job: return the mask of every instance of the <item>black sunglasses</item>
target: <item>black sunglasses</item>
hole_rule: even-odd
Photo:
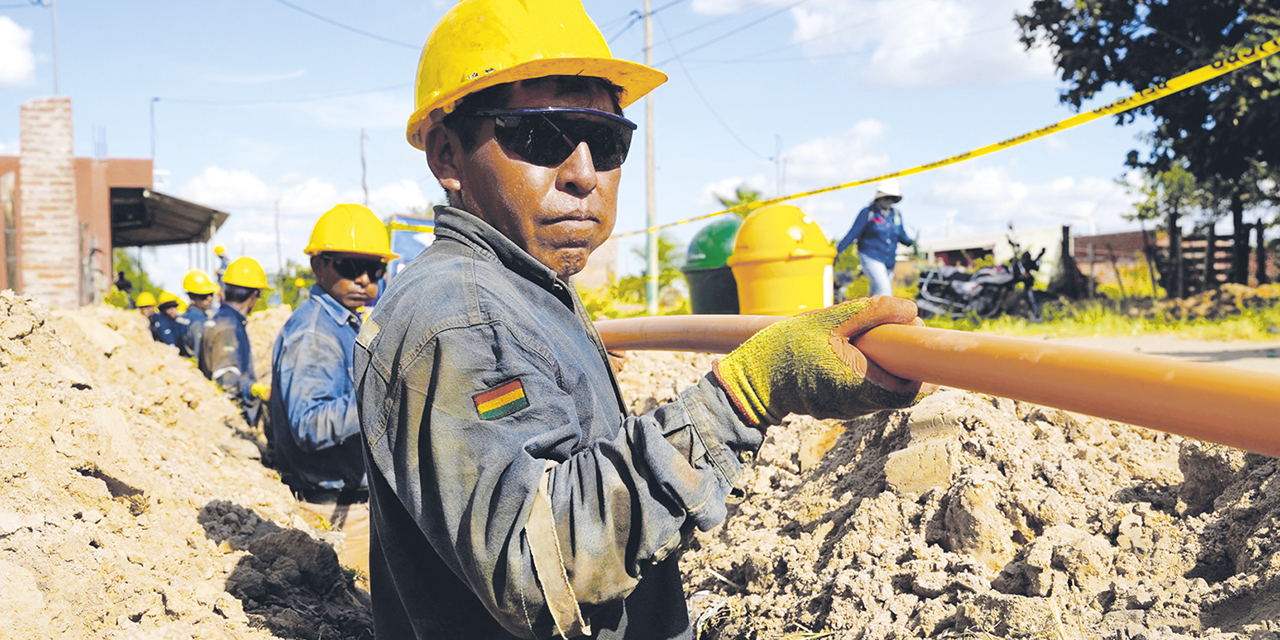
[[[516,155],[533,164],[546,167],[558,166],[570,156],[580,143],[587,142],[596,171],[610,171],[618,168],[625,161],[636,124],[617,114],[593,109],[566,107],[542,107],[517,109],[479,109],[461,113],[464,115],[495,118],[494,137],[505,150]]]
[[[338,275],[345,279],[354,280],[359,278],[363,274],[367,273],[371,282],[382,278],[386,272],[386,264],[379,260],[344,257],[323,256],[329,263]]]

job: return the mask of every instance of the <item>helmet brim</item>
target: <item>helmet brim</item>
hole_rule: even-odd
[[[529,61],[496,71],[452,91],[438,95],[422,108],[414,112],[408,122],[406,135],[410,144],[420,150],[425,150],[425,141],[422,136],[424,127],[441,121],[465,96],[490,87],[522,80],[558,75],[598,77],[609,81],[622,88],[618,106],[626,108],[669,79],[665,73],[645,65],[622,59],[608,58],[543,58]]]

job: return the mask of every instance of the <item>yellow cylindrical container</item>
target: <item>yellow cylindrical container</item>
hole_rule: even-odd
[[[791,315],[831,305],[833,301],[833,262],[837,252],[819,226],[798,208],[791,205],[778,204],[760,208],[745,219],[738,233],[733,253],[727,260],[737,283],[740,311],[744,315]]]

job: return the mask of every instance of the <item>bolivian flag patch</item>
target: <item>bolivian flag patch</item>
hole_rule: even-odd
[[[516,379],[490,390],[477,394],[473,398],[480,418],[484,420],[500,419],[529,406],[529,403],[520,380]]]

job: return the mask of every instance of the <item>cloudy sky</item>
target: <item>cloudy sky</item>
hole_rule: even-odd
[[[0,154],[17,155],[21,104],[55,92],[72,98],[77,156],[154,157],[161,181],[157,190],[231,213],[216,239],[234,255],[256,256],[270,272],[277,267],[275,212],[279,208],[281,253],[300,262],[310,228],[319,215],[338,202],[363,202],[361,136],[362,130],[369,206],[383,216],[443,201],[443,193],[404,135],[421,44],[450,3],[438,0],[230,0],[210,2],[63,0],[57,4],[57,57],[55,61],[51,9],[20,0],[0,0]],[[1057,100],[1060,87],[1047,49],[1023,50],[1013,16],[1029,7],[1029,0],[655,0],[653,61],[671,80],[655,92],[657,221],[673,222],[717,210],[715,197],[745,183],[770,197],[848,182],[923,164],[1030,131],[1074,114]],[[1146,121],[1120,128],[1107,118],[1000,153],[902,180],[907,229],[923,238],[1068,224],[1079,234],[1123,230],[1131,196],[1116,183]],[[644,61],[642,3],[638,0],[584,0],[617,57]],[[638,102],[625,115],[641,124],[624,175],[616,232],[644,228],[644,106]],[[842,235],[875,190],[868,185],[795,201],[835,239]],[[173,289],[189,265],[186,247],[145,251],[148,269]],[[674,227],[669,232],[684,244],[706,221]],[[643,268],[628,252],[640,239],[623,241],[624,273]],[[1128,93],[1128,88],[1111,91],[1086,107],[1099,106]]]

